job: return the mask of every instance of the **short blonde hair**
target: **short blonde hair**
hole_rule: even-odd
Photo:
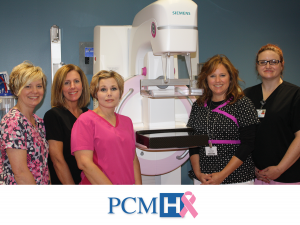
[[[99,84],[101,79],[103,79],[114,78],[116,81],[117,82],[120,93],[120,99],[121,99],[124,89],[124,80],[122,76],[116,72],[115,71],[111,71],[101,70],[93,76],[91,81],[90,88],[91,95],[92,97],[97,99],[97,93],[99,89]]]
[[[75,65],[71,64],[67,64],[58,69],[54,77],[51,92],[51,107],[66,107],[65,98],[63,94],[63,87],[67,74],[73,70],[79,73],[81,79],[82,85],[82,93],[78,101],[78,107],[81,108],[86,106],[90,101],[90,96],[88,82],[87,78],[85,74],[81,69],[81,68]]]
[[[15,67],[14,67],[10,75],[9,82],[9,87],[12,93],[17,97],[18,97],[23,88],[28,85],[32,82],[37,80],[42,79],[43,90],[44,88],[44,91],[46,87],[46,83],[47,79],[41,68],[37,66],[34,66],[31,62],[27,61],[25,61]]]

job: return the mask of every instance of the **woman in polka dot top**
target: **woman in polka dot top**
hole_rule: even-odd
[[[238,71],[225,55],[215,55],[205,63],[198,78],[198,87],[204,89],[204,94],[198,98],[193,105],[187,126],[194,128],[196,134],[207,134],[209,138],[207,146],[192,148],[189,150],[192,169],[189,173],[194,179],[194,184],[253,184],[255,167],[251,155],[254,147],[255,131],[256,124],[259,122],[255,108],[252,103],[244,94],[238,83],[241,80],[238,75]]]

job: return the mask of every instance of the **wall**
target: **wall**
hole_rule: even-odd
[[[38,116],[43,117],[44,113],[50,109],[51,81],[50,56],[50,27],[55,24],[62,29],[62,61],[66,63],[79,64],[79,42],[93,42],[93,28],[97,25],[131,25],[134,17],[139,10],[153,2],[152,0],[112,0],[108,1],[100,0],[55,0],[49,1],[29,0],[25,1],[19,0],[0,2],[1,15],[0,26],[0,71],[6,71],[10,73],[13,67],[27,59],[34,64],[42,67],[49,80],[45,97],[36,112]],[[203,62],[215,54],[226,54],[240,72],[240,76],[245,82],[244,87],[248,87],[259,83],[254,67],[256,53],[261,46],[267,43],[277,44],[282,48],[286,62],[284,76],[285,80],[300,86],[300,78],[297,74],[298,65],[300,58],[300,47],[299,42],[300,38],[299,21],[300,2],[296,0],[266,0],[262,1],[258,0],[247,1],[243,0],[195,0],[198,6],[199,52],[200,62]],[[185,172],[183,178],[183,183],[191,183]],[[190,166],[187,162],[183,170],[188,170]],[[88,74],[89,81],[92,75]]]

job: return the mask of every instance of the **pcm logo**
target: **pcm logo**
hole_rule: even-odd
[[[198,214],[194,207],[192,206],[196,199],[192,192],[186,192],[184,193],[160,193],[159,202],[160,207],[159,212],[159,217],[179,217],[184,218],[187,212],[190,212],[195,219]],[[142,197],[128,197],[122,200],[116,197],[109,197],[109,214],[115,214],[114,209],[117,207],[121,207],[122,211],[127,214],[143,214],[145,213],[158,214],[157,209],[157,201],[158,197],[153,197],[148,205],[146,203]],[[131,207],[130,209],[126,207],[126,202],[128,202],[131,201]],[[132,206],[132,202],[136,206],[134,209]],[[191,196],[188,200],[187,196]]]

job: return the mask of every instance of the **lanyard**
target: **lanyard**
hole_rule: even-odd
[[[261,106],[260,110],[261,109],[263,108],[263,107],[266,103],[266,101],[262,99],[260,102]]]
[[[211,106],[211,102],[213,101],[211,101],[209,106],[207,110],[208,111],[207,114],[207,132],[209,140],[209,145],[211,149],[212,147],[212,145],[213,133],[215,121],[219,114],[219,112],[215,118],[214,118],[211,131],[210,133],[209,128],[209,117]],[[220,108],[225,106],[231,101],[229,100],[224,103],[221,103],[219,106],[214,109],[214,111],[216,111]],[[206,102],[205,105],[207,105]]]

